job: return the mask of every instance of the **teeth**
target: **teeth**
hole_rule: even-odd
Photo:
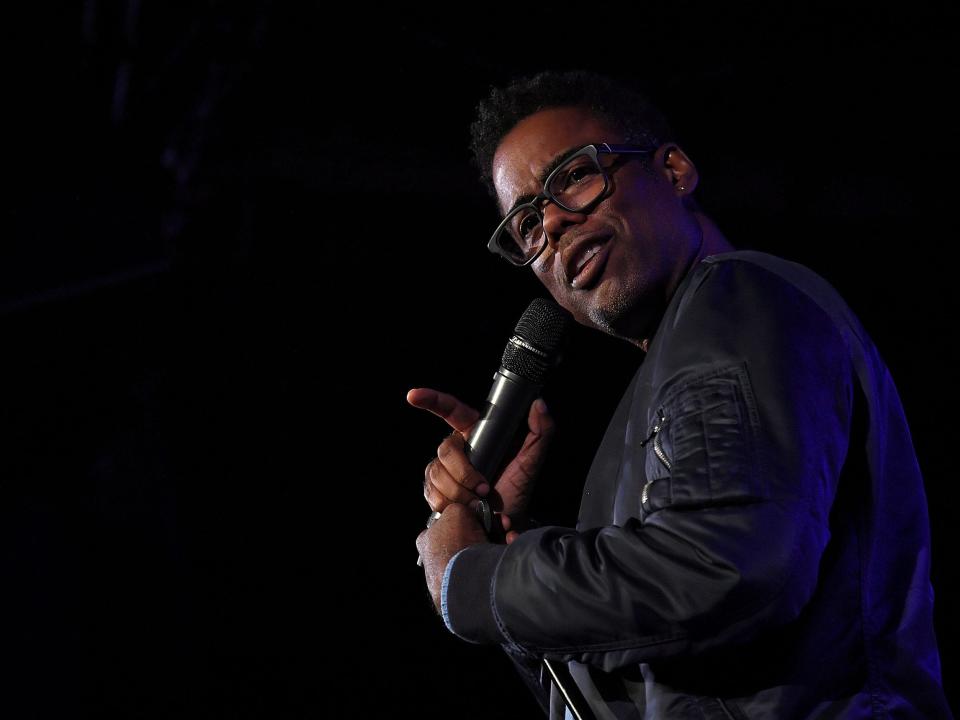
[[[593,246],[587,250],[577,265],[578,272],[593,256],[599,252],[601,247],[599,244]]]

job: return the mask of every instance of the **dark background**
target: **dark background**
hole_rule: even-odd
[[[0,288],[3,335],[0,572],[4,611],[0,697],[9,717],[305,717],[309,716],[536,717],[537,710],[499,650],[461,643],[433,616],[413,545],[428,510],[421,496],[422,472],[447,430],[441,421],[406,406],[408,388],[431,385],[480,404],[514,323],[540,286],[487,253],[484,244],[498,217],[468,160],[468,128],[477,99],[515,74],[583,66],[637,80],[664,110],[702,174],[697,198],[735,246],[771,252],[807,264],[835,285],[863,320],[896,377],[926,481],[933,533],[933,579],[945,686],[956,704],[958,574],[948,555],[956,539],[952,295],[956,170],[957,10],[948,2],[816,12],[687,4],[572,16],[546,8],[472,7],[461,22],[425,10],[334,13],[306,3],[88,1],[10,19],[4,95],[6,183]],[[628,345],[579,329],[572,350],[545,395],[560,427],[534,509],[546,523],[574,524],[582,479],[607,420],[641,356]]]

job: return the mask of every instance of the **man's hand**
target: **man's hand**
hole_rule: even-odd
[[[416,543],[423,564],[427,586],[438,612],[441,608],[441,589],[443,576],[450,559],[464,547],[488,541],[482,525],[474,512],[462,504],[453,503],[447,505],[440,518],[418,536]]]
[[[408,391],[407,400],[413,406],[427,410],[444,419],[455,431],[440,444],[437,457],[425,468],[424,496],[432,510],[441,512],[453,502],[473,507],[483,498],[488,496],[492,509],[512,518],[514,526],[521,529],[525,524],[527,508],[555,426],[544,402],[539,399],[532,404],[528,416],[528,433],[518,453],[497,479],[492,493],[487,479],[473,468],[464,451],[465,440],[480,417],[479,412],[451,395],[428,388],[419,388]],[[507,535],[508,543],[514,538]]]

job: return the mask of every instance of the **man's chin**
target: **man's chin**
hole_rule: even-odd
[[[633,342],[638,342],[644,338],[651,324],[649,314],[638,309],[636,299],[625,295],[616,295],[606,299],[608,301],[590,307],[587,314],[590,325],[603,332],[612,336]]]
[[[605,334],[618,338],[627,339],[626,324],[623,319],[619,314],[605,312],[602,310],[595,310],[589,314],[588,319],[584,324]]]
[[[618,293],[611,293],[602,298],[602,301],[594,303],[587,308],[587,315],[593,325],[606,332],[619,332],[623,330],[633,307],[631,299],[624,294]]]

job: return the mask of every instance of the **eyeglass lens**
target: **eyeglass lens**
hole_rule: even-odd
[[[578,155],[557,168],[545,190],[557,203],[569,211],[576,212],[582,210],[598,199],[605,189],[605,180],[602,170],[594,158],[588,155]],[[542,216],[538,210],[529,205],[517,208],[508,218],[497,240],[500,247],[507,252],[513,262],[522,264],[539,251],[544,239]]]

